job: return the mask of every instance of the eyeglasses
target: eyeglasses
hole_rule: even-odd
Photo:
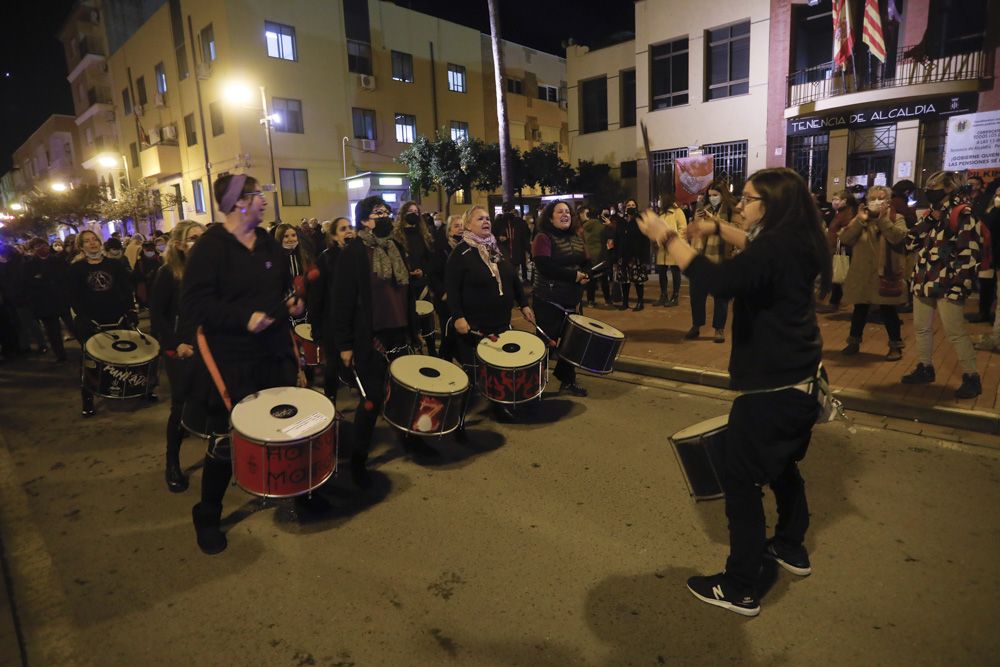
[[[372,210],[372,215],[391,215],[392,212],[391,209],[385,208],[377,208]]]
[[[745,205],[751,201],[758,201],[762,199],[762,197],[743,194],[739,200],[741,204]]]

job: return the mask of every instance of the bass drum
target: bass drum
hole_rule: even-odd
[[[696,500],[708,500],[724,497],[721,479],[724,467],[725,441],[728,426],[728,414],[698,423],[675,433],[670,440],[691,495]]]
[[[435,333],[435,318],[434,307],[431,302],[422,299],[415,302],[415,308],[418,318],[420,326],[420,332],[421,336],[426,337]]]
[[[392,425],[405,432],[417,435],[444,435],[453,431],[460,425],[469,381],[464,371],[458,366],[445,360],[425,355],[408,355],[397,358],[390,363],[382,416]]]
[[[82,375],[83,385],[95,395],[115,399],[124,399],[141,397],[149,394],[157,384],[160,346],[154,337],[134,330],[114,329],[100,331],[85,341]]]
[[[245,397],[232,410],[231,451],[234,481],[244,490],[254,495],[275,498],[293,497],[308,493],[326,482],[336,472],[338,453],[338,420],[334,406],[324,395],[310,389],[294,387],[277,387],[263,390]]]
[[[567,318],[562,334],[559,347],[560,358],[575,366],[592,373],[603,374],[611,373],[615,362],[625,342],[625,334],[608,324],[592,318],[577,314],[570,314]]]
[[[476,347],[477,366],[476,371],[477,388],[481,395],[493,402],[510,405],[531,401],[542,395],[547,382],[547,347],[541,339],[528,332],[512,330],[499,334],[496,341],[484,337]]]

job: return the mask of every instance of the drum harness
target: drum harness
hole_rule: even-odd
[[[846,419],[842,403],[838,398],[834,396],[830,388],[828,376],[825,369],[820,362],[814,376],[797,383],[774,388],[739,391],[740,396],[747,395],[778,392],[788,389],[796,389],[816,398],[820,406],[820,413],[817,419],[817,423],[826,423],[839,419]]]

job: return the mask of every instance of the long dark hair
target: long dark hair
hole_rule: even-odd
[[[801,251],[808,254],[819,271],[820,283],[820,296],[824,297],[829,293],[832,282],[832,260],[822,224],[822,217],[805,181],[797,172],[788,168],[771,168],[755,172],[749,180],[757,192],[764,209],[764,214],[760,222],[762,233],[779,233],[800,238],[805,246]]]
[[[579,221],[573,207],[569,202],[561,200],[555,200],[548,203],[544,208],[537,221],[536,228],[547,233],[576,233],[579,226]],[[569,210],[571,218],[570,228],[564,232],[555,228],[552,222],[555,207],[560,204],[565,204]]]

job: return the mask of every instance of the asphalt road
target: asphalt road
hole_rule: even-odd
[[[548,397],[534,424],[498,425],[482,415],[473,418],[468,445],[442,438],[437,461],[414,461],[403,454],[384,425],[377,432],[375,490],[363,498],[343,473],[321,492],[335,507],[329,515],[302,517],[288,501],[263,503],[232,487],[226,498],[229,549],[209,558],[196,548],[189,510],[197,498],[203,444],[187,438],[181,461],[192,469],[192,488],[179,495],[166,491],[161,470],[166,404],[99,401],[96,418],[81,420],[73,368],[35,358],[0,367],[0,527],[16,622],[30,665],[571,665],[996,664],[1000,641],[995,622],[1000,610],[1000,452],[837,423],[818,428],[803,467],[813,516],[808,545],[815,573],[802,580],[782,571],[762,600],[762,615],[750,620],[697,602],[684,587],[687,576],[721,570],[728,547],[722,501],[693,504],[667,441],[669,434],[729,409],[720,399],[676,391],[666,383],[583,378],[592,395],[587,399]],[[12,631],[0,631],[9,664],[19,664]]]

